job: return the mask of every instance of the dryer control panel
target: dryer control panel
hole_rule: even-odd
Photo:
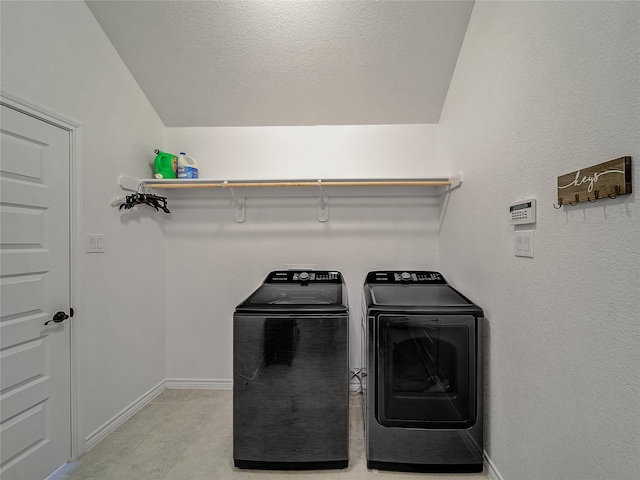
[[[376,271],[374,272],[369,272],[366,279],[366,283],[371,284],[404,284],[408,283],[415,284],[448,284],[439,272],[429,271]]]
[[[272,271],[267,277],[264,283],[336,283],[338,284],[342,283],[342,277],[339,271],[322,271],[318,270],[308,271],[284,270],[286,271]]]

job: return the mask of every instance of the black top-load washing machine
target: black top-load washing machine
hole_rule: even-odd
[[[334,271],[287,271],[272,271],[260,287],[236,308],[233,318],[233,455],[235,467],[261,469],[302,469],[345,468],[348,463],[349,435],[349,325],[347,292],[341,273]]]
[[[376,271],[368,273],[363,290],[363,342],[365,446],[368,467],[389,470],[463,472],[483,471],[483,310],[449,285],[440,273],[428,271]]]

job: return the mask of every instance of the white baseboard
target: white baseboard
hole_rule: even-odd
[[[173,389],[208,389],[229,390],[233,390],[233,381],[224,379],[194,379],[170,378],[165,381],[166,388]]]
[[[166,379],[144,394],[105,423],[85,438],[85,452],[87,452],[120,426],[160,394],[166,389],[211,389],[232,390],[232,380],[206,379],[177,379]]]
[[[488,455],[486,451],[484,451],[484,462],[485,470],[491,480],[503,480],[503,478],[498,471],[496,467]]]
[[[133,402],[132,404],[125,408],[85,438],[85,452],[87,452],[114,431],[166,389],[205,389],[232,390],[233,386],[232,380],[220,379],[193,379],[171,378],[163,381]],[[360,382],[352,382],[349,390],[353,392],[360,391],[361,387]],[[502,480],[499,475],[491,478],[494,480]],[[489,463],[485,463],[489,471],[490,460],[485,456]]]
[[[233,390],[233,381],[224,379],[194,379],[170,378],[165,381],[166,388],[171,389],[208,389],[229,390]],[[359,392],[362,388],[361,383],[357,380],[352,380],[349,386],[350,392]]]
[[[166,389],[166,381],[162,381],[156,386],[144,394],[105,423],[85,438],[85,452],[87,452],[120,426]]]

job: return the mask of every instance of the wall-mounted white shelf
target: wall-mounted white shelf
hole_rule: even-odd
[[[268,188],[287,188],[291,187],[300,188],[310,187],[318,189],[318,220],[324,222],[328,220],[328,200],[324,187],[351,187],[344,196],[358,196],[358,187],[427,187],[434,190],[437,196],[461,185],[462,181],[462,173],[449,177],[404,179],[345,179],[291,180],[221,180],[201,178],[197,179],[141,179],[125,176],[119,176],[119,183],[122,188],[129,190],[136,191],[142,188],[175,189],[227,189],[232,195],[235,205],[235,220],[242,223],[245,219],[245,198],[244,189]]]

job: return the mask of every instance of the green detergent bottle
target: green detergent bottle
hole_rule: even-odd
[[[154,163],[155,174],[156,178],[169,179],[173,179],[177,178],[176,174],[177,168],[177,156],[155,149],[154,152],[156,156]]]

